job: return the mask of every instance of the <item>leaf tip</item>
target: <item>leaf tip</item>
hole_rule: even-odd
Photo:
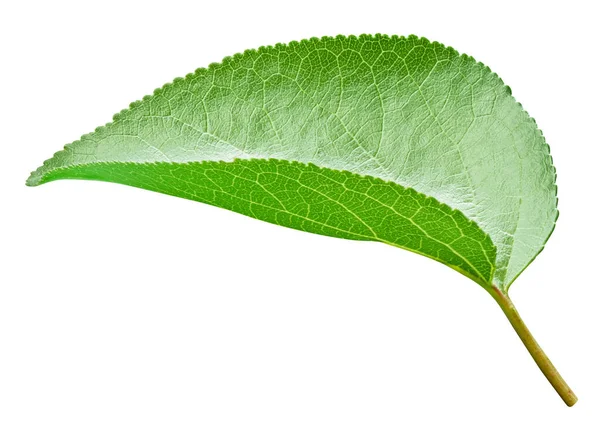
[[[31,187],[37,186],[41,184],[41,180],[42,176],[39,174],[40,170],[39,168],[32,172],[31,172],[29,176],[25,182],[25,185]]]

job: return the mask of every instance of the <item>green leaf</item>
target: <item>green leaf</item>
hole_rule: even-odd
[[[515,100],[509,89],[488,67],[448,47],[421,38],[365,35],[358,37],[327,37],[246,51],[168,84],[116,115],[112,122],[70,144],[30,175],[27,185],[37,185],[57,179],[91,179],[121,183],[208,203],[277,224],[311,232],[349,239],[378,241],[420,253],[452,267],[486,288],[506,310],[508,287],[542,249],[557,219],[555,173],[547,144],[535,123]]]
[[[485,66],[443,45],[414,37],[365,36],[324,38],[250,50],[172,82],[114,117],[114,122],[70,144],[30,176],[28,185],[35,185],[62,177],[82,177],[133,184],[222,206],[222,200],[196,194],[198,189],[231,187],[207,179],[199,185],[189,185],[191,167],[180,176],[161,177],[150,185],[135,178],[135,171],[146,177],[149,169],[161,173],[189,162],[220,162],[223,171],[236,171],[240,160],[271,159],[315,165],[336,177],[347,176],[332,171],[344,171],[415,190],[436,199],[440,210],[446,205],[460,212],[490,237],[496,251],[486,242],[476,249],[461,236],[450,236],[458,246],[446,245],[468,261],[445,260],[448,255],[432,244],[430,234],[406,236],[406,224],[390,228],[383,235],[369,227],[370,238],[388,242],[445,261],[486,286],[493,284],[504,290],[543,248],[557,218],[555,176],[545,139],[499,78]],[[356,211],[364,214],[360,199],[340,202],[345,212],[337,210],[334,224],[342,225],[330,235],[353,232]],[[286,226],[323,233],[317,226],[330,224],[332,218],[325,207],[322,213],[310,211],[311,226],[295,217]],[[303,194],[322,188],[317,183],[289,194],[300,215],[306,214]],[[275,223],[285,222],[277,208],[259,212],[239,207],[239,211]],[[436,225],[438,235],[466,229],[450,220]],[[116,174],[118,163],[137,163],[128,179]],[[262,187],[245,184],[242,192],[234,185],[230,195],[245,195]],[[289,181],[273,179],[273,189],[284,188]],[[384,204],[398,206],[393,195]],[[168,165],[143,167],[158,162]],[[374,209],[371,221],[381,212]]]

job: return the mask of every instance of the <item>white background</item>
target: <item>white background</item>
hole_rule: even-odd
[[[2,135],[0,165],[0,433],[508,433],[600,433],[600,291],[598,279],[598,54],[597,12],[590,9],[594,2],[356,2],[178,2],[5,2],[0,9],[0,113]],[[548,384],[489,295],[470,280],[434,261],[389,246],[327,238],[279,227],[205,205],[119,185],[65,180],[35,188],[25,188],[27,174],[65,144],[109,121],[114,113],[174,78],[245,49],[314,36],[376,33],[425,35],[474,56],[498,73],[543,129],[557,166],[561,216],[546,249],[510,289],[512,298],[534,334],[581,400],[574,408],[567,408]]]

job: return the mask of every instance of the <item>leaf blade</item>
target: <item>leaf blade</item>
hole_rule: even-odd
[[[489,235],[496,248],[494,274],[487,284],[505,290],[542,249],[557,219],[555,173],[546,143],[534,122],[521,108],[502,81],[485,66],[443,45],[414,37],[405,38],[363,35],[309,40],[251,50],[172,82],[116,116],[113,122],[69,146],[32,175],[27,183],[36,185],[49,173],[67,167],[103,163],[181,163],[275,158],[368,176],[414,189],[463,214]]]

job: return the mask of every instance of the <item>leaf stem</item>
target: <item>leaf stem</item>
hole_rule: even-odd
[[[577,402],[578,398],[565,381],[536,341],[520,316],[514,305],[507,294],[493,286],[489,292],[499,305],[539,368],[563,400],[567,406],[571,407]]]

